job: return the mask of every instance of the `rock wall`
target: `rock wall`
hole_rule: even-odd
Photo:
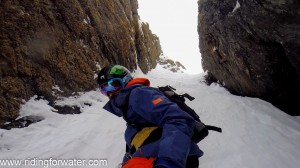
[[[23,0],[1,0],[0,9],[0,22],[1,26],[0,43],[1,50],[0,55],[0,126],[7,121],[14,120],[18,115],[20,105],[23,100],[27,100],[34,95],[45,98],[52,102],[55,98],[55,95],[60,94],[67,96],[75,92],[85,91],[93,89],[96,87],[94,76],[100,67],[113,63],[121,64],[126,66],[132,70],[136,68],[137,62],[144,72],[156,66],[156,61],[162,53],[158,37],[151,33],[148,25],[140,23],[137,10],[138,6],[137,0]],[[58,91],[52,87],[59,87],[61,91],[55,93],[53,92]]]
[[[202,62],[204,70],[208,71],[208,79],[214,79],[224,84],[227,89],[233,93],[244,96],[259,97],[272,103],[286,112],[293,115],[300,115],[299,99],[300,91],[300,0],[279,0],[275,1],[269,0],[199,0],[198,29],[200,41],[199,45],[202,56]]]

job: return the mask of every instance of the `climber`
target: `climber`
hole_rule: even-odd
[[[123,117],[127,123],[127,127],[125,133],[126,149],[126,153],[123,160],[122,168],[153,168],[197,168],[199,164],[198,158],[202,156],[203,152],[199,148],[191,139],[195,122],[193,118],[181,110],[177,105],[166,98],[160,91],[150,87],[150,81],[145,78],[133,78],[128,69],[120,65],[114,65],[102,68],[99,73],[97,81],[101,93],[110,99],[103,108],[119,117]]]

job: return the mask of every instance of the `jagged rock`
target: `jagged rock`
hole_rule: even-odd
[[[76,106],[71,106],[73,107],[69,106],[65,105],[66,106],[61,106],[53,105],[55,106],[51,106],[56,110],[52,111],[60,114],[79,114],[81,113],[80,108]]]
[[[159,62],[157,63],[163,66],[163,68],[171,70],[173,72],[184,72],[181,70],[185,69],[184,70],[186,69],[180,62],[176,61],[175,62],[171,59],[168,58],[164,56],[160,56],[157,62]]]
[[[0,127],[6,121],[14,119],[18,116],[19,105],[23,100],[28,100],[31,96],[36,95],[43,96],[50,101],[53,101],[56,97],[52,94],[53,86],[57,86],[62,90],[61,95],[68,96],[74,92],[78,92],[90,90],[96,87],[94,78],[94,74],[99,70],[97,64],[102,67],[111,63],[121,64],[132,70],[139,64],[144,72],[156,66],[156,60],[162,52],[160,46],[158,37],[152,34],[146,24],[140,24],[137,11],[138,5],[137,0],[71,0],[56,0],[20,1],[2,0],[0,4],[1,21],[0,48],[1,46],[0,61]]]
[[[200,48],[202,56],[203,69],[207,71],[211,79],[215,79],[222,83],[225,83],[225,87],[233,93],[244,96],[259,97],[272,103],[286,112],[293,115],[300,115],[299,101],[300,89],[300,0],[282,0],[278,1],[264,0],[217,0],[213,1],[203,0],[199,0],[198,30],[200,39]]]

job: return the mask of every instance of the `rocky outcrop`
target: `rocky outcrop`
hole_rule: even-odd
[[[23,0],[2,0],[0,6],[1,25],[0,44],[1,49],[0,56],[0,126],[6,121],[15,119],[18,115],[19,107],[23,100],[27,100],[34,95],[45,98],[51,101],[55,99],[55,95],[61,94],[66,96],[76,92],[91,90],[96,87],[94,76],[100,67],[113,63],[121,64],[131,69],[135,69],[138,63],[144,72],[156,66],[156,60],[161,54],[161,50],[158,37],[152,34],[147,24],[140,23],[137,11],[138,5],[137,0],[35,0],[31,1]],[[59,92],[54,88],[60,88]]]
[[[169,58],[162,55],[163,56],[160,56],[157,62],[159,63],[157,64],[163,65],[161,66],[165,69],[167,69],[173,72],[178,72],[182,73],[184,72],[182,71],[187,69],[178,61],[174,61],[171,59],[169,59]]]
[[[208,75],[210,79],[215,79],[224,84],[225,87],[233,93],[245,96],[259,97],[272,103],[286,112],[293,115],[300,115],[299,101],[300,89],[300,0],[279,0],[275,1],[269,0],[218,0],[214,1],[204,0],[199,0],[198,30],[200,39],[200,47],[204,70],[208,71]]]

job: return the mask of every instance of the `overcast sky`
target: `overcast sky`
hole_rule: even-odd
[[[164,55],[174,60],[178,60],[188,69],[188,73],[194,74],[203,72],[201,64],[201,55],[199,49],[199,37],[197,31],[197,25],[198,9],[197,0],[138,0],[139,6],[138,12],[142,21],[149,23],[152,33],[157,35],[160,39],[160,41]]]

